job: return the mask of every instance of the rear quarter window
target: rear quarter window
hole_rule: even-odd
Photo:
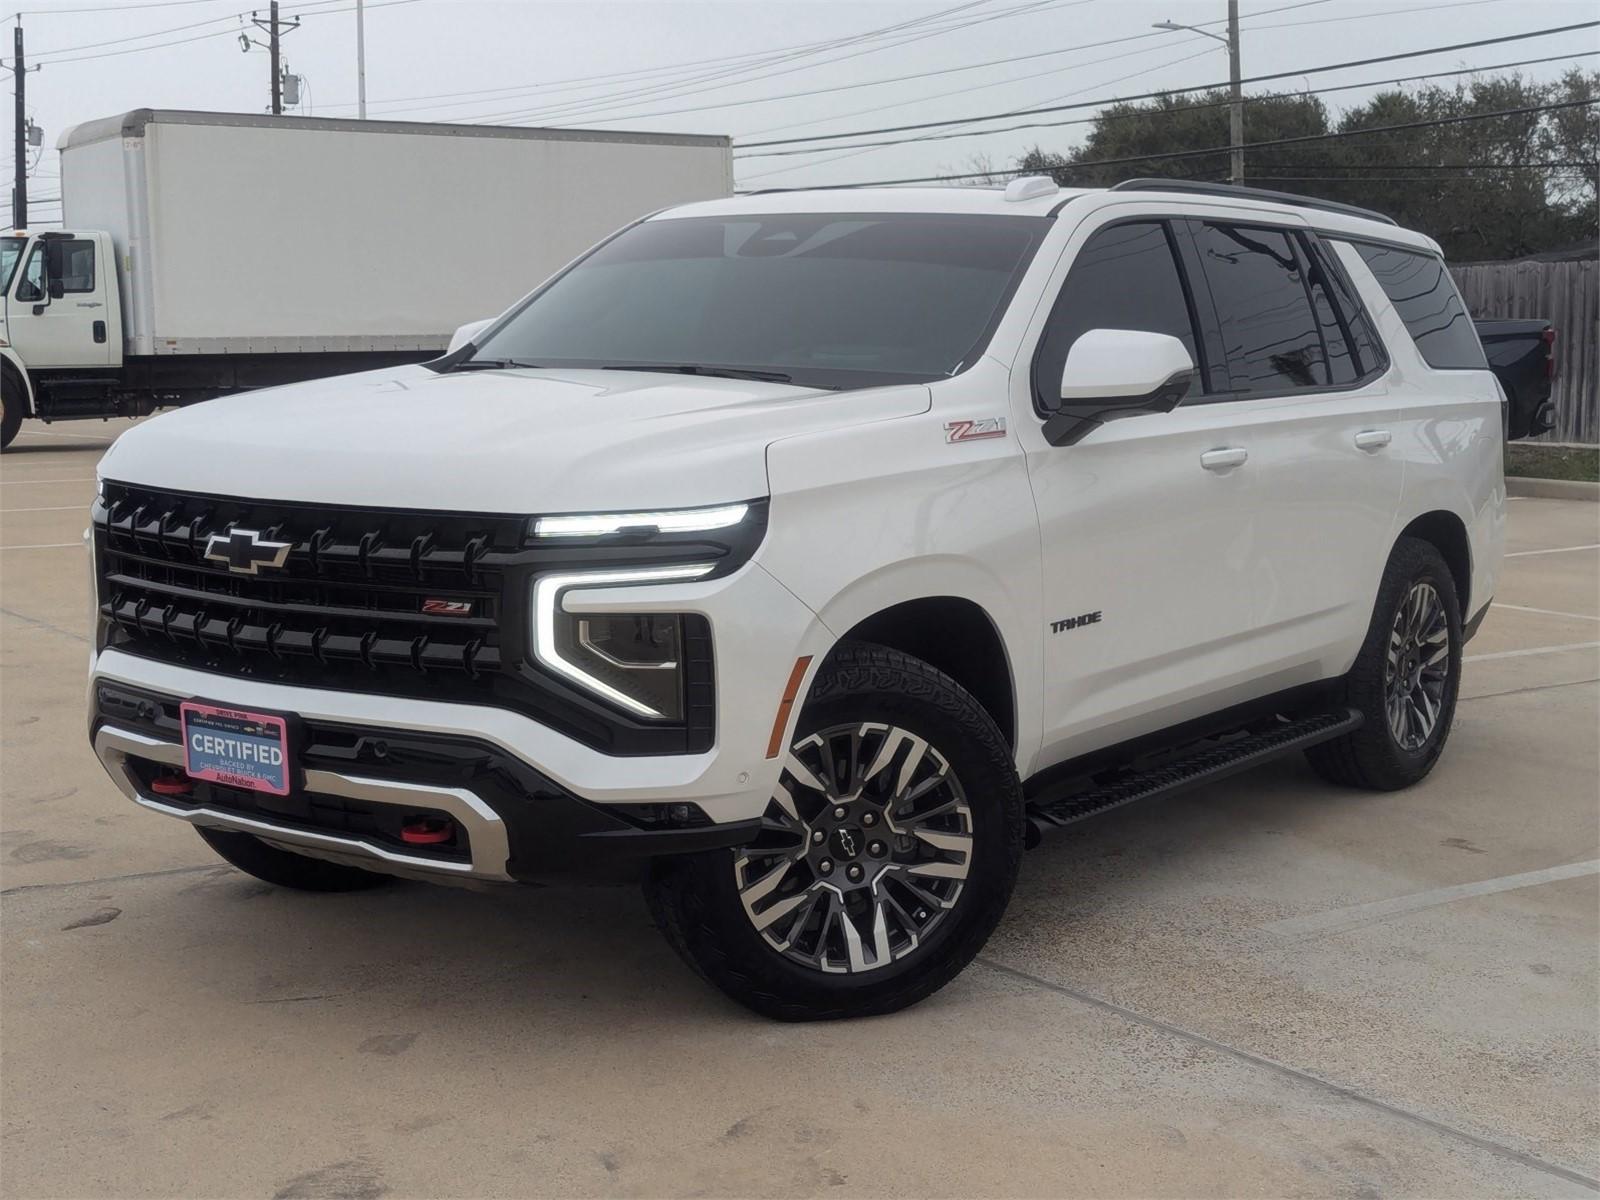
[[[1470,316],[1442,260],[1436,255],[1356,241],[1353,245],[1395,307],[1427,365],[1436,369],[1488,369],[1487,360]]]

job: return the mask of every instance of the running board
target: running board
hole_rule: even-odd
[[[1034,801],[1029,805],[1030,845],[1046,829],[1063,827],[1139,800],[1174,793],[1244,772],[1274,759],[1344,735],[1362,726],[1364,716],[1354,709],[1342,709],[1288,721],[1264,732],[1250,733],[1227,741],[1202,743],[1159,766],[1127,774],[1109,783],[1090,783],[1087,788],[1052,799]]]

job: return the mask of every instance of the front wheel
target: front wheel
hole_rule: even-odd
[[[0,450],[7,448],[17,435],[26,412],[26,401],[20,381],[9,364],[0,363]]]
[[[1430,543],[1408,537],[1399,539],[1387,565],[1368,635],[1345,682],[1346,702],[1363,713],[1365,721],[1357,731],[1307,750],[1307,758],[1318,773],[1332,782],[1373,790],[1395,790],[1421,781],[1434,767],[1451,729],[1459,687],[1462,649],[1462,621],[1454,578],[1438,550]]]
[[[749,846],[666,862],[648,880],[645,891],[657,924],[692,968],[736,1000],[763,1015],[786,1020],[832,1019],[891,1012],[920,1001],[954,978],[979,951],[1005,910],[1017,876],[1023,841],[1023,798],[1009,749],[988,713],[958,683],[923,661],[880,646],[856,643],[839,649],[817,673],[759,834]]]

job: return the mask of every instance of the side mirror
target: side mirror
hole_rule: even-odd
[[[453,353],[472,340],[474,336],[493,323],[498,318],[488,318],[459,326],[453,335],[446,351],[447,355]]]
[[[48,294],[51,300],[58,300],[63,298],[65,293],[63,283],[57,279],[51,278],[48,282],[47,288]]]
[[[1143,331],[1096,329],[1079,336],[1070,349],[1061,380],[1061,405],[1044,423],[1044,436],[1053,445],[1072,445],[1102,423],[1122,417],[1172,411],[1187,394],[1196,376],[1195,364],[1181,340],[1169,335]]]

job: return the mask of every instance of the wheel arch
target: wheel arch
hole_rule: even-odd
[[[953,678],[972,694],[991,716],[1012,752],[1016,753],[1018,736],[1016,684],[1005,642],[997,624],[983,607],[971,599],[953,595],[932,595],[901,601],[861,618],[844,633],[835,647],[851,642],[871,642],[919,658]]]
[[[1401,530],[1400,536],[1415,538],[1433,545],[1444,559],[1450,571],[1456,587],[1463,621],[1473,614],[1472,584],[1473,564],[1470,539],[1466,525],[1458,515],[1451,511],[1436,509],[1417,516]]]

